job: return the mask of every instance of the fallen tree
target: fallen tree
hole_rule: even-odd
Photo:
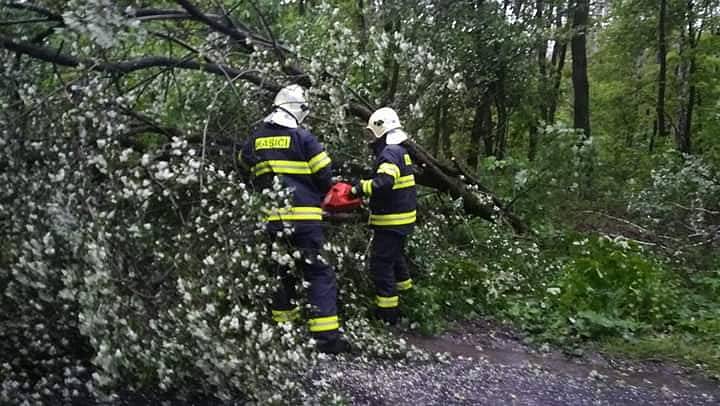
[[[23,55],[58,66],[77,68],[106,73],[115,78],[134,72],[155,68],[191,70],[202,71],[226,78],[229,84],[239,81],[246,81],[270,94],[279,90],[283,85],[253,69],[242,69],[217,60],[179,38],[164,34],[154,34],[189,52],[187,56],[149,55],[117,61],[74,56],[59,48],[42,45],[43,35],[32,41],[24,41],[0,33],[0,47],[19,55]],[[201,25],[207,30],[226,36],[239,52],[248,55],[263,51],[270,52],[275,58],[287,80],[307,86],[319,85],[317,81],[313,83],[310,75],[298,66],[298,56],[289,48],[278,42],[260,14],[269,38],[254,31],[230,17],[229,12],[222,14],[206,13],[187,0],[176,0],[181,9],[137,9],[124,12],[124,18],[141,22],[189,20]],[[464,210],[469,214],[478,216],[489,221],[509,224],[515,232],[525,233],[528,228],[525,222],[513,213],[502,200],[485,187],[458,162],[453,161],[454,167],[439,161],[419,145],[411,141],[408,146],[421,169],[417,177],[418,183],[462,200]],[[348,93],[346,109],[349,114],[363,121],[367,120],[376,106],[358,93],[345,86]],[[40,6],[23,3],[8,3],[10,7],[45,17],[44,21],[62,28],[66,24],[62,15]],[[321,78],[333,80],[332,72],[322,71]],[[159,124],[149,126],[160,131],[167,132],[164,125]],[[329,102],[332,96],[322,92],[318,97]],[[140,122],[135,131],[142,125],[147,127],[147,122]]]

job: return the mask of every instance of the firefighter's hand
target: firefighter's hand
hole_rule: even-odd
[[[352,198],[356,198],[361,197],[362,191],[361,184],[359,181],[350,182],[352,186],[349,191],[349,196]]]

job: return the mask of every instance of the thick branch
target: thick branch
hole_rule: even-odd
[[[255,44],[265,47],[274,47],[275,44],[270,40],[248,30],[242,30],[237,27],[238,23],[236,22],[230,27],[218,22],[221,20],[225,20],[227,16],[222,16],[215,14],[203,13],[198,9],[191,5],[195,12],[194,14],[183,10],[171,9],[163,9],[145,8],[133,10],[131,16],[141,21],[166,20],[189,20],[201,22],[209,26],[219,32],[223,33],[240,42],[247,51],[252,52],[254,51],[251,44],[247,44],[248,38]],[[278,44],[277,46],[285,52],[291,52],[288,48]],[[211,23],[223,29],[215,29]],[[233,36],[227,33],[234,32]],[[241,28],[245,28],[240,23]]]
[[[154,67],[166,67],[196,70],[200,70],[223,76],[227,74],[235,78],[248,81],[271,92],[277,92],[282,86],[263,79],[254,71],[242,71],[226,65],[211,63],[202,63],[192,60],[184,60],[160,56],[151,56],[119,62],[102,62],[79,58],[61,53],[56,50],[46,47],[16,42],[0,33],[0,47],[16,52],[30,56],[34,58],[62,66],[75,67],[83,65],[92,70],[114,74],[123,74]]]
[[[186,0],[177,0],[177,3],[182,7],[193,17],[199,21],[207,25],[214,30],[224,34],[233,39],[237,40],[242,47],[251,52],[253,51],[253,46],[247,42],[249,38],[247,34],[237,30],[237,29],[227,26],[208,16],[190,2]]]
[[[49,20],[62,22],[63,20],[62,16],[53,12],[48,9],[38,6],[30,4],[25,3],[9,2],[2,2],[0,5],[10,8],[21,10],[31,11],[35,13],[39,14],[45,17]]]

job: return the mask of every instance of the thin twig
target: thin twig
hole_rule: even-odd
[[[671,204],[679,208],[689,211],[699,211],[707,214],[716,215],[720,215],[720,211],[716,211],[707,209],[702,207],[695,207],[693,208],[687,207],[677,203],[673,203]]]
[[[587,214],[593,214],[608,218],[613,220],[633,227],[642,232],[646,234],[652,234],[652,232],[645,228],[641,226],[631,222],[628,220],[613,216],[605,213],[589,210],[585,210],[580,213]]]

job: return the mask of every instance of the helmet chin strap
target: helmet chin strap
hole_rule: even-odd
[[[295,115],[285,108],[278,105],[279,106],[274,106],[275,109],[281,110],[285,112],[289,115],[295,120],[297,125],[300,125],[300,123]]]

